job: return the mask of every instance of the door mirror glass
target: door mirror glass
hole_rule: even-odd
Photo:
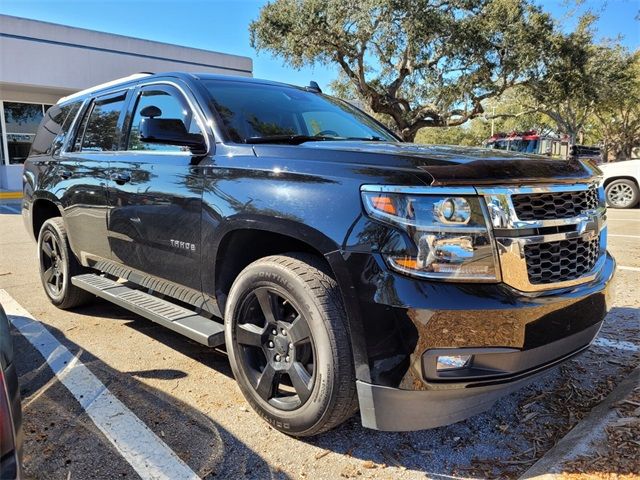
[[[206,150],[206,145],[202,134],[198,133],[189,133],[184,123],[181,119],[167,118],[143,117],[140,122],[140,141],[146,143],[181,146],[189,148],[195,153],[204,153]]]

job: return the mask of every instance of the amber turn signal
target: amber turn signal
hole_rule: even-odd
[[[391,197],[380,195],[371,199],[372,206],[377,210],[384,212],[388,214],[395,215],[398,213]]]

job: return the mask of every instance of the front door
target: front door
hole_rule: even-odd
[[[141,142],[139,132],[141,118],[140,111],[149,106],[157,107],[161,112],[156,118],[181,119],[188,130],[194,133],[201,133],[189,103],[183,93],[172,85],[158,84],[145,86],[136,91],[127,125],[127,133],[123,141],[123,150],[113,157],[110,166],[108,233],[113,260],[145,274],[193,289],[194,293],[201,291],[200,239],[202,194],[202,171],[197,158],[185,147]]]

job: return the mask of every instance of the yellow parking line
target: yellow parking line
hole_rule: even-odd
[[[21,199],[22,197],[22,192],[15,192],[11,191],[13,192],[0,192],[0,199]]]

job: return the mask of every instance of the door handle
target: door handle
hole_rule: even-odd
[[[120,172],[111,172],[110,176],[111,180],[120,185],[124,185],[124,184],[129,182],[131,179],[130,175],[128,173]]]

